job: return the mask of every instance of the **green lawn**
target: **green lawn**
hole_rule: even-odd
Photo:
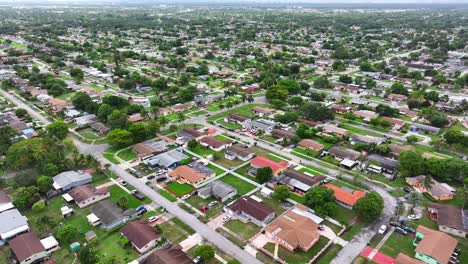
[[[279,246],[278,255],[282,260],[289,264],[301,264],[308,263],[324,246],[328,243],[329,239],[323,236],[320,236],[319,241],[307,252],[300,251],[296,251],[292,252],[288,250],[281,246]],[[274,250],[274,243],[268,243],[264,248],[271,252],[275,251]]]
[[[378,137],[382,137],[382,135],[378,133],[366,130],[356,127],[344,124],[340,124],[339,127],[344,129],[348,130],[350,135],[356,134],[373,136]]]
[[[291,193],[289,198],[301,204],[304,204],[305,202],[305,198],[302,196],[300,196],[294,193]]]
[[[317,152],[305,149],[298,147],[293,150],[295,151],[292,151],[292,154],[296,154],[298,153],[300,157],[316,157],[320,154]]]
[[[364,227],[366,223],[361,221],[359,221],[354,224],[342,235],[342,239],[350,241],[348,240],[350,240]]]
[[[225,170],[218,167],[210,163],[206,166],[209,168],[215,171],[216,175],[217,176],[226,172]]]
[[[143,204],[140,201],[117,185],[113,185],[108,187],[108,188],[110,192],[110,199],[116,203],[123,197],[126,197],[128,201],[128,208],[135,208]]]
[[[229,129],[235,130],[242,129],[242,125],[235,123],[231,123],[225,122],[222,120],[220,120],[216,122],[218,123],[218,124]]]
[[[298,171],[302,173],[306,173],[306,172],[313,175],[325,175],[328,173],[325,170],[318,168],[310,166],[306,166],[302,168],[298,170]]]
[[[133,152],[131,148],[118,152],[117,156],[120,158],[126,161],[129,161],[134,159],[137,158],[137,155]]]
[[[254,115],[251,110],[252,108],[257,106],[260,107],[267,107],[271,108],[271,106],[263,104],[248,104],[250,105],[246,105],[232,109],[212,116],[207,119],[207,121],[214,121],[222,118],[232,113],[234,113],[245,116],[251,117],[255,116]]]
[[[96,172],[91,174],[92,178],[92,185],[94,186],[98,186],[102,184],[106,183],[110,181],[109,177],[102,172]]]
[[[242,196],[243,195],[253,190],[255,187],[254,185],[243,180],[231,174],[229,174],[219,179],[222,181],[232,186],[237,189],[237,194]]]
[[[217,111],[221,109],[219,106],[215,105],[209,105],[211,106],[207,106],[206,109],[210,111]]]
[[[116,146],[114,146],[107,149],[103,152],[103,156],[110,161],[115,164],[119,164],[121,163],[114,158],[114,154],[119,150],[121,149]]]
[[[130,262],[138,257],[138,255],[135,250],[133,250],[130,246],[122,247],[120,243],[121,233],[117,230],[105,237],[100,240],[98,245],[96,249],[99,257],[104,263],[126,263]],[[115,261],[111,261],[112,258]]]
[[[172,224],[168,221],[169,222],[165,222],[159,225],[163,231],[163,236],[174,243],[179,243],[187,238],[187,237],[180,229],[177,225],[173,224]]]
[[[261,228],[256,225],[253,223],[244,223],[239,220],[234,220],[226,223],[224,226],[240,236],[245,240],[247,241],[260,231]]]
[[[332,260],[332,259],[336,257],[339,252],[343,247],[341,245],[337,244],[333,244],[333,245],[329,247],[327,251],[323,254],[322,255],[316,263],[319,264],[329,264]]]
[[[189,149],[191,151],[203,157],[205,157],[209,155],[213,155],[217,152],[209,148],[205,148],[202,146],[198,144],[195,148]]]
[[[173,182],[169,184],[165,187],[168,189],[178,196],[180,196],[179,197],[192,192],[195,188],[192,185],[188,184],[182,184],[175,182]]]
[[[400,252],[412,257],[416,254],[414,250],[415,248],[412,243],[414,239],[412,236],[407,236],[394,232],[390,237],[385,243],[381,249],[381,252],[391,257],[396,257]]]
[[[191,235],[195,233],[195,231],[190,227],[186,224],[177,218],[176,219],[175,217],[171,219],[172,222],[180,228],[186,232]]]
[[[207,112],[202,110],[198,110],[200,111],[197,111],[189,113],[190,115],[194,116],[198,116],[206,114]]]
[[[345,208],[341,206],[337,206],[337,211],[336,209],[335,214],[332,218],[343,224],[349,225],[352,221],[357,215],[357,214],[355,211]]]
[[[191,197],[184,201],[186,202],[199,210],[200,210],[200,208],[204,206],[209,204],[212,201],[214,201],[214,199],[210,197],[206,199],[203,199],[197,195],[192,195]]]
[[[393,181],[380,174],[369,174],[368,178],[379,181],[393,187],[404,187],[408,186],[406,183],[404,178],[400,177],[394,180]]]
[[[239,174],[247,177],[251,177],[247,172],[250,167],[251,167],[250,164],[247,164],[241,167],[234,171]]]
[[[162,196],[168,200],[172,202],[178,201],[177,200],[173,195],[162,189],[159,189],[157,192]]]
[[[232,142],[232,139],[227,136],[219,134],[220,135],[216,135],[215,138],[222,141],[227,141],[231,140]]]
[[[277,201],[279,200],[267,198],[262,196],[260,192],[259,191],[255,193],[255,197],[256,196],[261,198],[263,203],[271,208],[275,210],[277,217],[286,211],[286,209],[280,206],[281,202]]]

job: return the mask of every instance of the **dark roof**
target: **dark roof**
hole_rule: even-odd
[[[290,131],[281,129],[273,129],[272,131],[272,135],[279,138],[285,137],[290,138],[294,137],[295,133],[294,131]]]
[[[328,152],[339,157],[353,159],[357,158],[355,157],[361,154],[360,153],[351,149],[346,149],[337,147],[333,147],[329,149]]]
[[[150,225],[146,219],[142,219],[128,223],[125,227],[121,229],[122,234],[126,237],[135,245],[139,248],[143,248],[146,245],[152,241],[160,238],[160,234],[156,233]]]
[[[135,209],[128,209],[124,211],[119,207],[111,200],[104,200],[92,206],[90,209],[99,219],[100,221],[106,225],[109,225],[117,221],[122,218],[127,216],[131,216],[135,214]]]
[[[297,122],[313,127],[314,127],[322,123],[321,121],[312,121],[305,119],[300,119],[302,118],[298,119],[297,118]]]
[[[41,252],[46,251],[40,240],[32,233],[28,232],[20,235],[15,238],[9,242],[10,247],[19,261],[21,262],[27,259],[33,255]]]
[[[193,261],[183,252],[178,244],[171,244],[169,247],[157,250],[153,252],[147,257],[139,263],[142,264],[193,264]]]
[[[243,122],[250,119],[249,117],[241,116],[243,115],[234,114],[230,114],[228,117],[228,119],[237,120],[235,121]]]
[[[95,122],[91,124],[91,128],[95,129],[93,130],[104,131],[110,131],[110,128],[106,126],[106,125],[101,122]]]
[[[452,228],[463,231],[468,232],[468,228],[464,227],[464,216],[463,209],[456,207],[452,205],[446,204],[431,203],[427,206],[429,210],[433,209],[437,210],[437,219],[438,225],[446,226]]]
[[[207,134],[202,132],[201,132],[193,128],[185,128],[180,131],[179,130],[179,134],[183,136],[187,136],[193,138],[197,138],[201,136]]]
[[[255,200],[249,197],[242,197],[238,199],[233,203],[228,206],[228,209],[235,212],[242,212],[254,218],[259,221],[264,221],[267,217],[273,213],[275,211],[271,208],[262,203]]]
[[[200,142],[204,143],[212,147],[217,148],[218,148],[225,145],[231,144],[233,142],[230,140],[225,140],[227,141],[220,140],[216,138],[211,136],[208,136],[201,139]]]
[[[235,144],[227,151],[231,151],[235,153],[239,156],[243,157],[247,157],[249,155],[253,153],[247,148],[246,148],[241,144]]]
[[[296,170],[291,169],[287,169],[283,174],[288,177],[295,179],[310,186],[313,186],[325,179],[325,178],[326,177],[317,175],[315,176],[309,176]]]
[[[367,157],[367,160],[373,160],[379,162],[381,167],[388,169],[392,169],[392,170],[397,168],[398,162],[397,160],[386,157],[380,156],[381,155],[372,154]]]

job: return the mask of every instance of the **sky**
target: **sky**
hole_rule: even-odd
[[[243,3],[241,4],[250,3],[286,3],[290,4],[299,3],[316,3],[320,4],[333,3],[343,3],[347,4],[354,3],[377,4],[394,3],[398,3],[402,4],[407,3],[419,3],[427,5],[432,3],[435,4],[453,3],[460,4],[468,4],[468,0],[0,0],[0,3],[38,3],[42,4],[51,3],[100,3],[139,3],[143,2],[146,3],[168,3],[166,4],[177,3],[203,2],[208,3],[210,2],[215,3]]]

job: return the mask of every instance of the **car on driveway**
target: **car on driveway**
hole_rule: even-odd
[[[400,227],[396,227],[395,230],[396,232],[402,234],[402,235],[406,235],[409,233],[407,231]]]
[[[217,204],[219,203],[217,201],[213,201],[209,203],[208,206],[209,207],[211,208],[212,207],[216,205]]]
[[[151,179],[155,178],[155,175],[153,174],[146,177],[147,180],[151,180]]]
[[[152,216],[148,218],[148,222],[151,223],[156,221],[160,218],[157,216]]]
[[[231,218],[231,216],[227,215],[228,216],[224,216],[222,219],[223,223],[224,223],[228,222]]]
[[[415,215],[409,215],[407,218],[410,220],[417,220],[421,218],[421,216]]]
[[[392,221],[388,224],[391,226],[398,227],[400,227],[400,224],[397,222]]]
[[[190,194],[186,194],[182,196],[181,199],[184,200],[185,200],[191,197],[191,195]]]
[[[119,182],[122,186],[126,186],[127,184],[127,182],[123,180],[120,180]]]
[[[384,234],[386,232],[387,228],[387,226],[385,225],[383,225],[379,228],[378,233],[380,234]]]

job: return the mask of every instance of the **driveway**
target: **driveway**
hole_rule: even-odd
[[[194,234],[190,236],[186,239],[179,243],[182,248],[183,251],[185,252],[189,250],[195,246],[202,243],[203,238],[197,233]]]
[[[215,218],[206,224],[208,225],[208,226],[214,230],[215,230],[220,227],[223,226],[224,222],[223,221],[223,217],[227,215],[227,213],[225,212]]]

